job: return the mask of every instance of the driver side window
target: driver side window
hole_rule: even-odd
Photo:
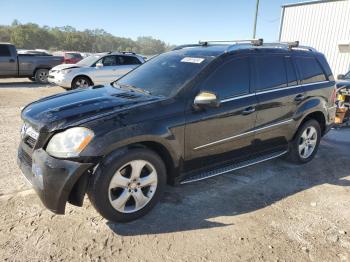
[[[201,88],[202,91],[207,91],[215,93],[221,100],[229,98],[240,95],[249,94],[250,78],[250,66],[248,57],[236,57],[226,61],[221,65],[202,83]]]
[[[101,63],[104,65],[102,66],[116,66],[118,64],[117,61],[116,56],[112,55],[108,56],[106,56],[100,59],[96,64]]]

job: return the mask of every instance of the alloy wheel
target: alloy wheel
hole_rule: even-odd
[[[109,184],[108,193],[110,204],[118,211],[124,213],[133,213],[145,207],[153,197],[156,191],[158,182],[157,173],[155,168],[150,162],[143,160],[133,160],[124,165],[120,168],[117,171],[113,176]]]
[[[76,87],[81,88],[85,88],[89,87],[89,84],[87,80],[82,78],[81,78],[77,80],[75,84]]]
[[[312,126],[310,126],[306,128],[302,134],[299,140],[299,144],[298,149],[300,157],[305,159],[311,156],[315,149],[317,144],[317,133],[316,129]]]
[[[48,77],[48,72],[46,71],[41,71],[39,74],[39,78],[41,82],[46,82]]]

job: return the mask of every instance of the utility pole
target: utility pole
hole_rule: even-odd
[[[257,21],[259,8],[259,4],[260,0],[257,0],[256,3],[256,8],[255,15],[254,24],[253,35],[253,39],[257,38],[256,37],[256,33]]]

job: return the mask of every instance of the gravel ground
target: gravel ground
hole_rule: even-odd
[[[83,208],[79,208],[68,205],[66,216],[58,216],[45,209],[20,173],[16,163],[16,151],[19,140],[20,116],[20,108],[26,104],[41,97],[60,92],[64,92],[62,88],[40,86],[27,81],[7,79],[0,82],[0,165],[3,169],[0,175],[0,258],[5,261],[123,261],[127,259],[131,261],[247,261],[350,261],[350,129],[332,130],[322,142],[319,153],[311,163],[301,166],[292,165],[280,159],[264,163],[216,178],[179,187],[168,187],[161,203],[146,217],[128,224],[112,224],[101,218],[86,198]]]

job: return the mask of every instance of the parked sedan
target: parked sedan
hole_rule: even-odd
[[[133,53],[119,52],[110,52],[106,53],[92,55],[82,60],[76,64],[63,64],[55,67],[50,70],[48,78],[49,82],[60,86],[66,89],[84,88],[95,85],[109,83],[117,79],[144,62],[144,58]]]

